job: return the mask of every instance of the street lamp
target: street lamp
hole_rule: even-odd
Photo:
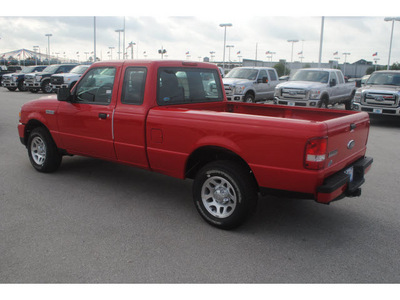
[[[118,32],[119,36],[119,40],[118,53],[118,59],[120,59],[120,52],[121,54],[120,49],[120,33],[125,31],[122,29],[118,29],[114,31],[117,32]]]
[[[158,50],[158,53],[161,54],[161,59],[163,59],[164,54],[167,52],[166,49],[162,48],[164,47],[162,45],[161,49]]]
[[[111,61],[112,59],[112,49],[115,49],[115,47],[111,46],[109,47],[110,51]]]
[[[291,68],[292,70],[293,56],[293,49],[294,43],[299,42],[299,40],[286,40],[290,43],[292,43],[291,56]]]
[[[392,21],[391,36],[390,40],[389,53],[387,69],[388,71],[390,68],[390,61],[391,53],[392,43],[393,35],[394,25],[394,21],[400,21],[400,17],[386,17],[385,16],[384,21]]]
[[[220,27],[224,27],[224,40],[223,57],[223,70],[225,67],[225,55],[226,39],[226,27],[230,27],[233,25],[230,23],[222,23],[224,24],[219,24]]]
[[[131,41],[129,44],[130,45],[126,48],[131,48],[131,59],[133,59],[133,45],[135,45],[137,44]]]
[[[229,62],[231,62],[230,55],[230,50],[232,47],[233,49],[234,45],[226,45],[226,49],[227,47],[229,49],[228,52],[228,56]]]
[[[50,49],[50,37],[53,35],[51,34],[46,34],[44,35],[48,37],[48,63],[50,66],[50,52],[51,54]]]
[[[35,53],[35,65],[37,65],[37,50],[39,50],[39,56],[40,54],[40,50],[39,46],[33,46],[33,49]]]
[[[351,55],[351,53],[346,52],[341,54],[345,55],[345,59],[344,66],[343,74],[345,77],[345,72],[347,59],[347,55]]]

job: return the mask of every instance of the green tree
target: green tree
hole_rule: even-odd
[[[291,71],[290,69],[286,67],[284,63],[278,62],[280,63],[275,64],[274,67],[275,68],[277,72],[279,77],[286,75],[290,75],[290,71]]]

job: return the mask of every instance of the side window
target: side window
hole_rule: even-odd
[[[275,81],[278,80],[276,74],[273,70],[268,70],[268,73],[271,81]]]
[[[337,85],[339,83],[336,73],[337,72],[331,72],[331,75],[330,80],[335,79]]]
[[[125,104],[134,104],[139,105],[143,103],[144,93],[145,84],[146,80],[147,69],[143,67],[128,67],[125,72],[122,93],[121,102]]]
[[[212,69],[182,68],[160,68],[158,74],[158,80],[157,101],[159,105],[163,105],[202,102],[220,101],[223,99],[222,88],[220,82],[220,76],[217,70]]]
[[[265,77],[267,77],[267,73],[266,70],[260,70],[259,74],[257,79],[260,80],[264,78]]]
[[[76,101],[78,102],[94,104],[107,105],[111,102],[114,81],[115,75],[115,68],[111,67],[98,67],[90,70],[82,79],[77,87],[76,92]]]
[[[341,73],[339,72],[337,72],[337,76],[338,80],[337,82],[341,84],[345,83],[344,82],[344,79]]]

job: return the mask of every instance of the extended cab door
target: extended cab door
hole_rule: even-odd
[[[85,155],[107,159],[115,159],[115,153],[113,145],[112,122],[113,111],[115,106],[115,96],[117,88],[114,86],[114,82],[116,73],[116,67],[112,66],[99,66],[88,71],[73,91],[72,102],[60,102],[59,108],[57,112],[58,127],[63,146],[69,153]]]
[[[257,81],[254,86],[255,92],[256,90],[255,100],[259,100],[268,98],[268,94],[270,87],[269,79],[267,71],[263,69],[261,69],[257,77]]]
[[[148,168],[148,164],[146,152],[146,142],[145,138],[146,118],[148,107],[143,104],[145,95],[145,90],[147,74],[147,68],[144,66],[129,66],[124,69],[122,73],[124,77],[114,114],[114,141],[115,149],[118,161],[144,168]],[[146,90],[151,93],[151,89]],[[146,99],[150,98],[148,95]]]

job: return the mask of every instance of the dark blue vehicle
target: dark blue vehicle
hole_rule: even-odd
[[[24,67],[21,72],[15,73],[4,74],[2,78],[2,86],[6,88],[11,91],[15,91],[17,88],[21,91],[26,91],[27,89],[24,84],[25,76],[25,74],[39,72],[40,72],[47,67],[46,66],[40,65],[35,65],[37,66],[32,66]]]

